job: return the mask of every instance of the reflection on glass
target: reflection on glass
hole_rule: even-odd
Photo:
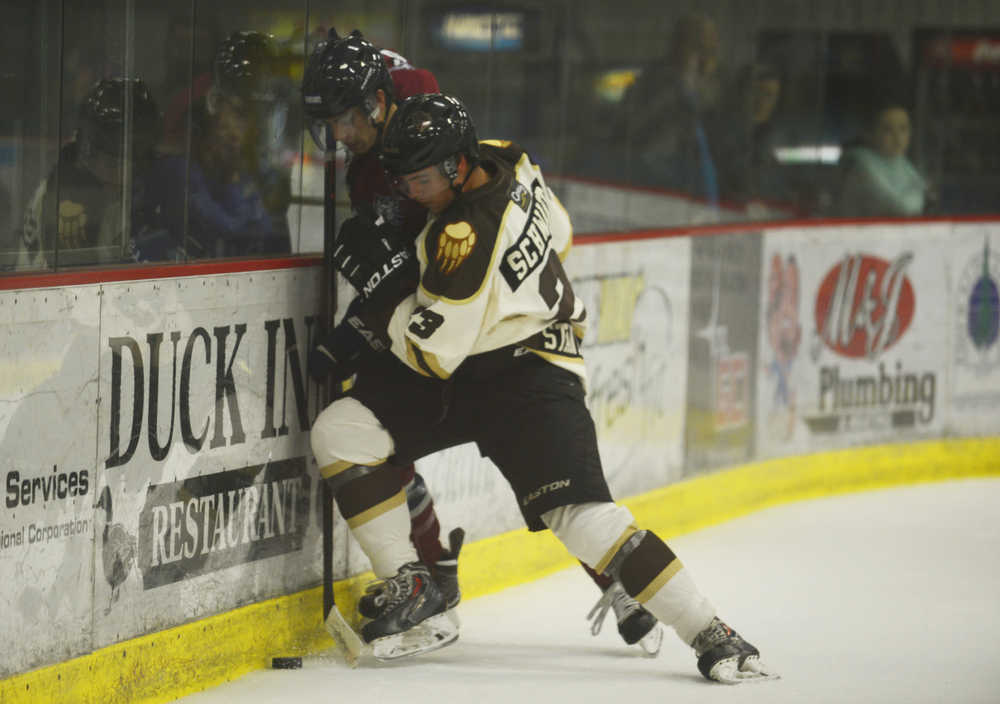
[[[175,148],[163,158],[157,176],[157,187],[162,196],[167,227],[190,258],[281,254],[291,252],[286,214],[291,198],[289,170],[276,161],[277,148],[284,134],[291,91],[288,81],[281,76],[273,37],[260,32],[240,31],[232,33],[217,49],[210,83],[195,80],[190,110],[191,120],[190,161],[186,152]]]
[[[154,146],[159,134],[159,110],[143,81],[138,79],[112,78],[98,81],[84,99],[79,111],[78,126],[73,137],[60,151],[58,164],[38,186],[26,211],[17,265],[21,269],[49,268],[57,263],[64,266],[114,263],[141,258],[164,247],[165,234],[159,222],[159,209],[147,187],[155,155]]]

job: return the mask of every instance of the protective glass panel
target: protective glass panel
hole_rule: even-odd
[[[995,3],[872,3],[855,0],[828,3],[710,0],[671,3],[503,0],[473,7],[442,0],[380,3],[311,1],[158,3],[153,0],[42,0],[36,3],[5,3],[0,79],[6,97],[0,110],[0,267],[9,272],[319,251],[324,239],[323,204],[328,196],[343,216],[350,207],[344,175],[351,147],[335,143],[327,126],[306,124],[298,89],[306,56],[332,27],[344,34],[357,27],[376,45],[399,53],[394,65],[429,69],[441,87],[467,104],[481,139],[509,139],[527,148],[542,164],[580,233],[790,218],[911,217],[993,213],[1000,177],[1000,10]],[[897,146],[883,150],[878,135],[891,132]]]

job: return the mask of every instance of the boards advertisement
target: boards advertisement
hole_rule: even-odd
[[[0,297],[5,332],[0,339],[0,436],[4,499],[0,522],[0,600],[7,605],[0,638],[19,644],[0,655],[0,676],[65,659],[118,641],[310,586],[319,582],[319,534],[315,506],[317,476],[307,437],[317,410],[317,389],[306,378],[305,357],[313,330],[318,270],[309,268],[9,292]]]
[[[748,461],[754,453],[754,427],[755,369],[757,353],[757,310],[760,282],[761,234],[751,231],[692,238],[688,340],[686,447],[685,473],[691,474]]]
[[[3,502],[0,506],[0,641],[18,646],[0,648],[0,678],[53,661],[69,659],[90,649],[92,634],[93,546],[99,481],[94,416],[101,393],[94,362],[100,345],[99,314],[101,299],[98,286],[84,286],[50,290],[20,291],[0,296],[0,477],[3,481]]]
[[[951,331],[952,341],[951,394],[949,432],[960,435],[995,434],[1000,432],[1000,349],[1000,230],[994,223],[969,224],[953,225],[949,253],[953,271],[951,278],[953,289],[949,305],[953,322]]]
[[[690,242],[681,238],[575,245],[564,264],[577,297],[584,301],[587,310],[586,331],[582,347],[588,375],[588,405],[595,423],[603,468],[614,497],[623,498],[674,482],[682,476],[684,412],[688,281]],[[523,527],[523,520],[508,484],[489,460],[481,457],[474,445],[462,445],[420,460],[416,465],[433,495],[444,531],[461,524],[472,540]]]
[[[949,348],[948,267],[949,226],[924,223],[903,230],[883,225],[780,230],[766,234],[762,275],[758,385],[758,456],[762,458],[856,445],[905,441],[938,434],[943,427],[942,400],[947,397]]]
[[[318,388],[307,379],[305,354],[315,330],[316,272],[315,268],[109,285],[104,290],[99,364],[102,400],[98,418],[99,533],[96,537],[95,638],[97,646],[306,587],[319,581],[318,533],[315,509],[317,476],[307,437],[318,409]]]
[[[621,241],[574,248],[566,264],[576,295],[584,301],[589,315],[583,350],[589,381],[588,404],[595,423],[604,471],[615,498],[624,498],[677,480],[682,476],[685,393],[684,377],[687,360],[688,299],[691,241],[685,238]]]

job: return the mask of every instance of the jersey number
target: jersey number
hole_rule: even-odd
[[[575,297],[569,280],[556,252],[551,250],[545,266],[539,274],[539,293],[546,304],[550,309],[558,307],[557,312],[553,319],[560,320],[570,320],[575,306]]]
[[[437,312],[427,309],[423,309],[418,312],[411,322],[408,327],[409,332],[422,339],[426,340],[444,323],[444,317]]]

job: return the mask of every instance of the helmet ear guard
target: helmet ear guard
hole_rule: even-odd
[[[307,126],[314,143],[319,150],[324,152],[334,149],[335,145],[335,140],[331,129],[325,120],[315,118],[307,120]]]
[[[454,181],[459,175],[458,168],[460,157],[456,154],[446,158],[440,163],[442,174],[450,181]]]
[[[380,115],[379,105],[374,93],[364,97],[364,108],[367,113],[369,119],[374,126],[377,123]]]

